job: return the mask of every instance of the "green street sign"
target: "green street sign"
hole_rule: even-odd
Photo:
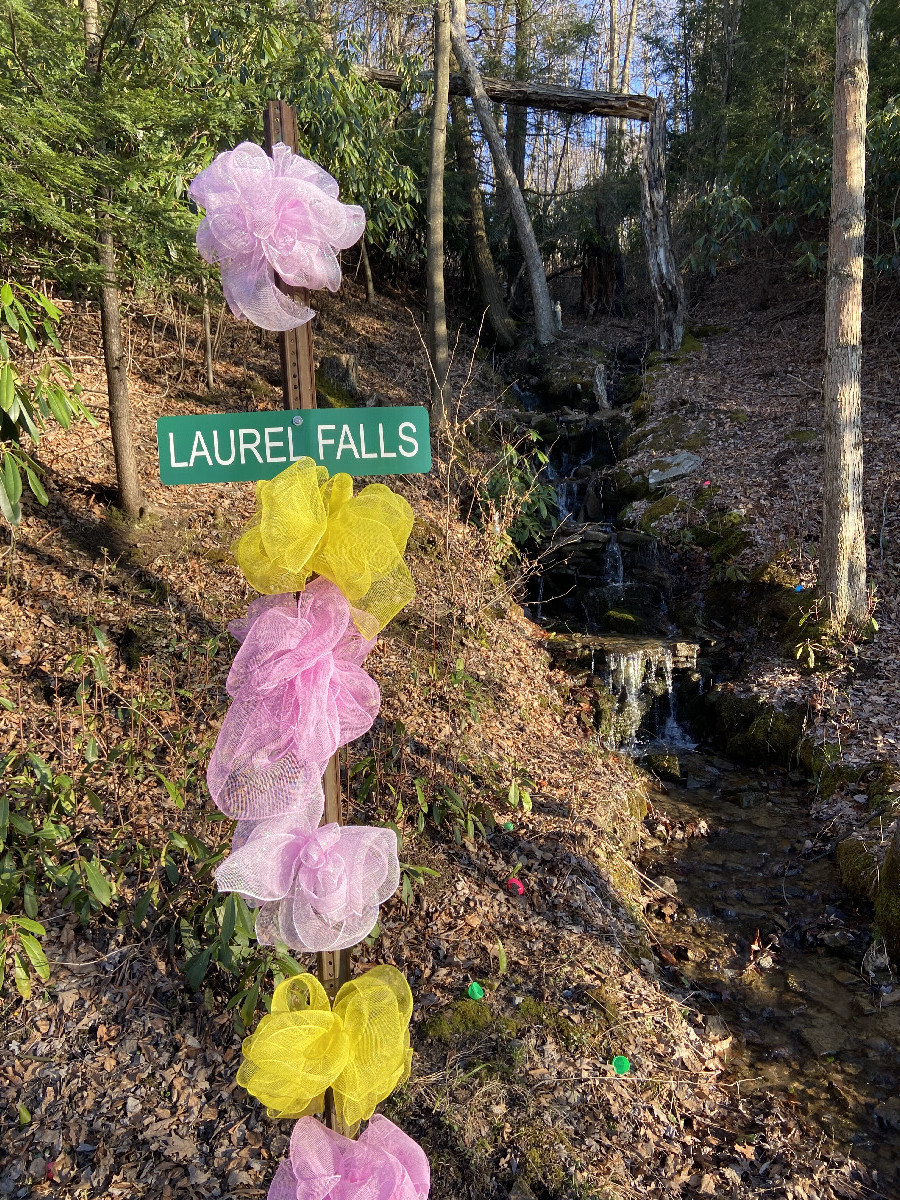
[[[328,468],[330,475],[342,471],[355,476],[424,473],[432,469],[428,410],[421,406],[378,408],[291,410],[272,412],[236,413],[161,417],[156,423],[161,482],[168,485],[252,481],[272,478],[298,458],[305,456]]]

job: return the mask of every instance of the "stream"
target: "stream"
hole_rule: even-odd
[[[748,771],[720,758],[696,753],[679,756],[686,783],[658,783],[652,790],[641,871],[656,882],[645,915],[655,940],[662,977],[687,1006],[705,1014],[708,1029],[724,1038],[729,1075],[744,1096],[759,1089],[790,1095],[804,1124],[877,1173],[882,1189],[893,1183],[900,1196],[900,991],[871,936],[871,916],[857,912],[843,890],[830,841],[811,814],[811,790],[776,770]]]
[[[670,617],[669,602],[678,565],[652,535],[629,528],[621,519],[621,497],[608,485],[617,464],[609,411],[600,410],[579,427],[568,409],[552,413],[559,432],[546,476],[556,489],[561,523],[546,550],[542,574],[532,599],[531,614],[553,632],[549,648],[577,686],[606,698],[601,736],[637,758],[670,764],[671,779],[652,779],[641,859],[647,903],[644,914],[663,980],[688,1008],[700,1013],[721,1045],[729,1079],[749,1101],[755,1091],[777,1091],[796,1105],[798,1120],[813,1135],[871,1168],[885,1194],[900,1196],[900,987],[872,934],[871,912],[860,912],[842,888],[832,836],[814,814],[815,790],[798,774],[770,768],[748,769],[717,755],[679,716],[679,697],[695,696],[718,677],[703,644],[684,639]],[[615,419],[615,369],[609,386]]]

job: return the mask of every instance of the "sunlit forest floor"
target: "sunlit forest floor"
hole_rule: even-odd
[[[387,630],[369,664],[383,690],[383,711],[371,734],[352,746],[344,782],[351,819],[396,822],[409,883],[383,910],[379,936],[354,952],[354,968],[391,961],[409,977],[415,998],[413,1078],[382,1109],[422,1143],[432,1162],[434,1199],[725,1196],[804,1200],[879,1196],[866,1169],[821,1144],[789,1098],[758,1092],[748,1099],[726,1073],[730,1039],[687,1002],[668,995],[654,965],[654,934],[641,918],[641,879],[631,862],[645,784],[628,758],[605,750],[565,676],[551,668],[544,630],[526,619],[502,573],[506,544],[467,520],[460,494],[496,450],[478,440],[474,433],[440,446],[433,475],[395,481],[417,510],[410,557],[418,598]],[[52,978],[24,1002],[6,981],[0,1137],[0,1196],[262,1197],[290,1134],[235,1085],[242,1028],[233,995],[250,1023],[261,964],[244,945],[191,991],[177,965],[218,934],[210,866],[228,842],[229,828],[213,811],[202,776],[227,700],[223,685],[234,648],[224,629],[251,597],[227,550],[253,505],[251,485],[163,489],[155,480],[155,420],[159,415],[279,405],[275,341],[226,319],[218,348],[216,392],[205,393],[199,328],[147,306],[129,314],[131,368],[142,474],[154,512],[140,527],[128,528],[109,513],[114,478],[96,318],[70,311],[66,345],[100,424],[48,436],[40,448],[51,506],[27,506],[0,598],[0,736],[5,749],[26,751],[8,785],[38,826],[48,812],[65,830],[70,862],[97,857],[108,891],[42,889],[41,846],[34,848],[35,888]],[[730,329],[660,373],[653,391],[661,410],[689,396],[690,418],[721,421],[703,456],[709,477],[748,514],[758,558],[790,544],[809,581],[808,544],[815,531],[818,442],[784,441],[792,428],[816,429],[820,309],[804,294],[794,313],[716,317]],[[370,311],[349,282],[340,301],[326,301],[316,349],[358,354],[362,392],[420,404],[428,394],[419,307],[406,297],[388,298]],[[508,406],[504,384],[461,334],[452,378],[465,415]],[[872,529],[884,529],[881,630],[891,638],[892,462],[873,443]],[[809,684],[762,655],[750,679],[780,689]],[[884,698],[886,743],[892,703],[875,645],[870,660]],[[530,782],[533,809],[509,808],[510,784]],[[443,814],[420,821],[417,783]],[[873,437],[888,436],[887,405],[869,417]],[[488,809],[513,825],[480,835]],[[891,399],[884,377],[871,373],[866,389]],[[484,1002],[465,998],[472,979],[486,983]],[[504,887],[513,873],[526,885],[521,899]],[[616,1076],[610,1060],[626,1054],[630,1073]],[[729,292],[702,300],[721,315]],[[747,423],[730,423],[730,410],[747,411]]]

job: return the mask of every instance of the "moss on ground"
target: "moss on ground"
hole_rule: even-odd
[[[678,496],[670,495],[664,497],[649,504],[640,521],[640,529],[645,532],[651,532],[654,526],[661,518],[674,512],[678,505]]]

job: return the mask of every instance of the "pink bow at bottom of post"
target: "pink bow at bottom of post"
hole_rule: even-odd
[[[240,893],[252,906],[260,906],[255,927],[259,943],[273,945],[281,943],[295,950],[319,952],[349,948],[367,936],[377,923],[379,907],[398,888],[400,876],[396,836],[390,829],[330,824],[311,829],[296,813],[257,822],[239,822],[235,831],[232,854],[216,869],[218,889]]]
[[[430,1169],[427,1157],[419,1145],[385,1117],[375,1114],[356,1142],[331,1130],[312,1117],[305,1117],[296,1122],[291,1138],[289,1158],[281,1162],[268,1192],[269,1200],[425,1200],[430,1190]]]

